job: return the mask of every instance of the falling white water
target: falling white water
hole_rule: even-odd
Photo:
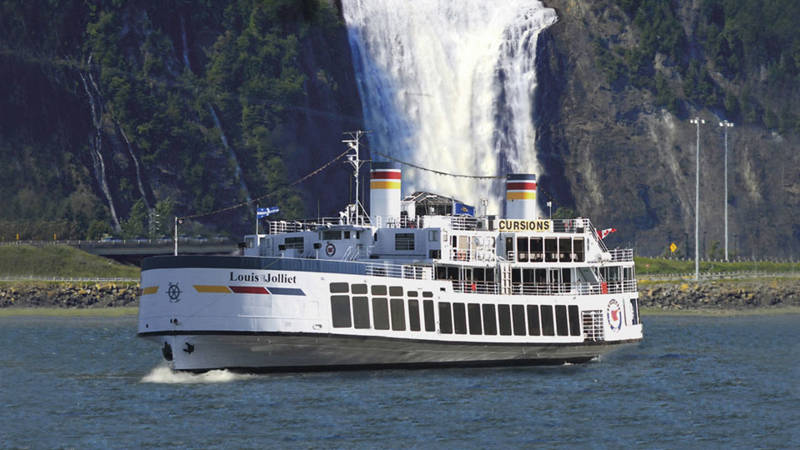
[[[151,370],[149,373],[142,378],[141,382],[147,383],[166,384],[187,384],[210,383],[226,383],[236,381],[245,380],[253,377],[253,375],[233,373],[226,370],[213,370],[206,372],[197,374],[185,372],[175,372],[165,365],[159,365]]]
[[[486,0],[343,0],[342,4],[367,128],[372,149],[421,166],[454,173],[490,175],[540,172],[535,150],[535,132],[532,109],[536,79],[535,68],[536,46],[539,33],[558,20],[555,11],[531,0],[505,0],[501,2]],[[404,167],[404,195],[420,189],[437,192],[477,204],[481,198],[489,199],[491,211],[498,212],[503,184],[442,176]],[[375,159],[384,159],[372,153]]]

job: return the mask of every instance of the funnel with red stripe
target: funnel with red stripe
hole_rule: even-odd
[[[370,186],[370,220],[373,225],[379,225],[384,226],[388,223],[399,221],[401,208],[401,170],[399,165],[391,162],[372,162]]]
[[[511,219],[536,219],[536,176],[533,174],[508,174],[506,180],[506,218]]]

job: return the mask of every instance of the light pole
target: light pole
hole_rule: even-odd
[[[724,238],[725,246],[725,261],[729,262],[728,245],[728,178],[727,174],[728,140],[728,128],[734,127],[734,124],[726,120],[719,123],[719,127],[723,127],[725,136],[724,171],[724,226],[725,240]]]
[[[690,120],[690,123],[695,124],[697,130],[696,153],[696,193],[695,216],[695,281],[699,281],[699,178],[699,165],[700,143],[700,125],[705,123],[706,121],[697,117]]]

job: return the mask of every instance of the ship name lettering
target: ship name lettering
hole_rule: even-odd
[[[519,232],[523,231],[546,232],[551,231],[552,228],[550,220],[529,220],[507,219],[501,219],[498,224],[499,231],[504,232]]]

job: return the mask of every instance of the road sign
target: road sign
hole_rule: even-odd
[[[669,248],[672,253],[674,253],[677,249],[678,248],[676,244],[673,241],[670,246]]]

